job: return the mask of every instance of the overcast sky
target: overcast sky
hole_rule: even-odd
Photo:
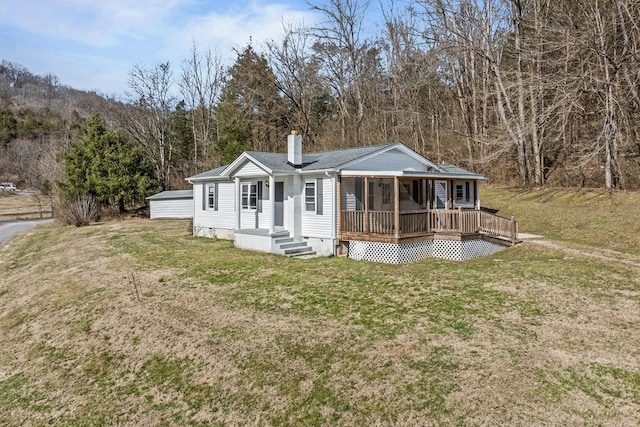
[[[57,76],[61,84],[84,90],[95,90],[104,94],[120,96],[127,88],[128,73],[136,63],[148,67],[161,62],[170,61],[175,74],[195,41],[200,51],[209,48],[217,51],[226,59],[233,60],[235,56],[231,49],[244,47],[251,37],[256,47],[270,39],[279,39],[283,32],[283,22],[310,25],[316,18],[304,0],[0,0],[0,59],[20,64],[33,73],[40,75],[51,73]]]

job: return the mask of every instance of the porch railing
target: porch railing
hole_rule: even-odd
[[[517,223],[513,218],[509,219],[479,210],[460,210],[402,211],[399,215],[399,235],[396,236],[395,216],[393,211],[369,211],[367,219],[364,211],[341,211],[340,231],[346,233],[370,234],[406,237],[435,232],[474,233],[481,233],[513,241],[517,240]]]

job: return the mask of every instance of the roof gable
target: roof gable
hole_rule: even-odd
[[[421,172],[442,172],[438,165],[432,162],[400,143],[397,143],[383,147],[379,150],[341,165],[341,170],[356,170],[379,171],[402,171],[407,170]]]

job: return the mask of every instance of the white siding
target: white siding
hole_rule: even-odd
[[[356,170],[379,171],[397,171],[412,168],[416,170],[426,170],[427,167],[433,165],[429,163],[426,165],[398,149],[391,150],[349,165],[343,170]]]
[[[193,199],[189,198],[185,198],[181,199],[169,199],[149,200],[150,214],[150,219],[167,218],[192,218],[194,210]]]
[[[207,209],[203,211],[203,186],[210,183],[202,183],[194,184],[193,198],[194,214],[194,227],[220,228],[231,229],[235,229],[234,192],[234,182],[218,182],[218,210]]]
[[[305,176],[304,181],[311,180],[315,180],[318,178],[322,178],[322,188],[323,198],[322,209],[323,215],[318,215],[315,213],[304,211],[304,196],[303,199],[302,229],[302,236],[307,237],[332,238],[332,191],[331,184],[332,180],[328,176],[320,175],[322,176],[308,177]]]
[[[247,162],[239,168],[233,175],[241,177],[252,177],[265,176],[266,172],[255,164],[251,162]]]

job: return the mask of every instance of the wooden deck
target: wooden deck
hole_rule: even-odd
[[[406,211],[399,212],[389,211],[341,211],[340,220],[340,239],[345,240],[353,240],[360,239],[370,241],[395,242],[402,241],[408,241],[435,235],[448,235],[460,238],[473,235],[482,235],[515,245],[518,239],[517,234],[518,226],[514,218],[509,219],[481,210],[469,209],[447,210],[434,210]]]

